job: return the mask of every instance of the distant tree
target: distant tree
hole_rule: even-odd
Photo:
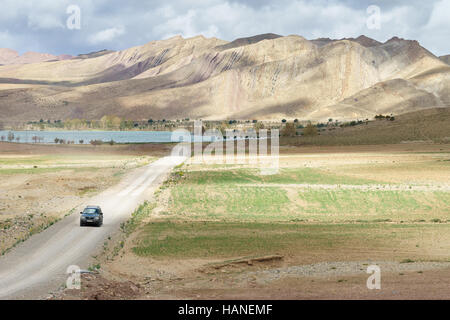
[[[5,141],[5,136],[1,135],[3,136],[0,137],[1,141]]]
[[[54,141],[55,144],[58,144],[60,139],[59,138],[55,138]]]
[[[104,115],[100,120],[100,126],[105,129],[118,129],[120,128],[122,123],[122,119],[119,117],[112,115]]]
[[[33,142],[36,143],[38,142],[39,138],[37,136],[33,136],[32,139]]]
[[[292,137],[296,135],[296,129],[294,123],[286,123],[281,132],[281,135],[287,137]]]
[[[80,139],[79,142],[79,144],[84,144],[84,140],[82,139]]]
[[[305,136],[314,136],[318,134],[318,131],[316,126],[314,126],[310,121],[304,129],[303,132],[304,137]]]
[[[153,123],[153,119],[149,119],[148,122],[148,124],[152,124]]]
[[[258,120],[252,120],[252,124],[253,122],[254,124],[258,122]]]
[[[126,128],[131,129],[133,128],[134,124],[135,123],[131,120],[127,120],[126,123]]]
[[[259,132],[260,129],[264,129],[264,125],[263,122],[257,122],[259,123],[255,123],[254,126],[253,126],[256,132]]]
[[[9,142],[12,142],[14,139],[15,138],[14,133],[10,132],[8,132],[8,134],[7,138]]]
[[[282,123],[286,123],[288,121],[286,119],[282,119]]]
[[[95,146],[103,144],[103,141],[99,140],[91,140],[90,143],[91,145]]]
[[[294,119],[294,123],[298,123],[300,121],[298,119]]]
[[[115,143],[113,139],[112,138],[109,142],[108,141],[109,145],[114,145]]]

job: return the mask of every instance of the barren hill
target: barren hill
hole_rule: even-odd
[[[364,36],[339,40],[323,39],[310,40],[294,35],[284,37],[273,34],[265,34],[229,42],[201,36],[185,39],[179,36],[115,52],[103,51],[68,60],[32,64],[0,66],[0,113],[3,121],[24,121],[40,119],[60,119],[75,118],[98,119],[107,113],[130,119],[176,119],[181,118],[224,119],[266,119],[299,118],[312,120],[370,118],[379,113],[396,114],[430,108],[450,106],[450,66],[414,41],[394,38],[382,43]]]
[[[26,64],[35,63],[49,61],[56,61],[70,59],[73,57],[65,54],[57,56],[51,54],[45,53],[31,52],[27,52],[20,56],[17,51],[10,49],[4,48],[0,48],[0,65],[5,65]]]
[[[450,55],[446,55],[438,57],[443,61],[448,64],[450,64]]]

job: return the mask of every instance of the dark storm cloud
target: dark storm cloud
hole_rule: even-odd
[[[126,1],[112,0],[2,0],[0,6],[0,47],[13,48],[21,52],[32,50],[57,54],[64,53],[77,54],[107,48],[116,50],[143,44],[152,40],[162,39],[179,34],[186,37],[202,34],[208,37],[216,37],[228,40],[262,33],[271,32],[284,35],[299,34],[309,39],[319,37],[329,37],[333,38],[352,37],[364,34],[380,41],[384,41],[394,36],[417,40],[434,53],[438,55],[450,53],[449,29],[450,0],[423,1],[375,0],[320,0],[316,1],[294,0],[229,0],[153,1],[131,0]],[[67,6],[75,4],[81,8],[81,30],[68,30],[66,24],[68,16],[66,12]],[[366,23],[368,17],[367,8],[371,5],[378,5],[381,10],[381,29],[368,29]]]

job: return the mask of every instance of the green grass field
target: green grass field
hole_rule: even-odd
[[[447,261],[450,257],[447,252],[448,246],[439,249],[436,242],[449,241],[450,224],[408,224],[376,223],[348,223],[338,224],[316,223],[312,224],[296,223],[223,222],[205,221],[186,221],[165,220],[148,223],[142,228],[134,244],[133,251],[136,255],[158,258],[164,257],[175,258],[209,258],[222,259],[243,256],[254,256],[272,254],[279,254],[299,256],[303,259],[308,260],[328,255],[346,255],[343,259],[383,259],[387,257],[400,261],[405,259],[426,260],[438,260]]]
[[[246,168],[228,169],[226,166],[220,167],[216,165],[217,170],[190,171],[184,177],[183,184],[204,185],[225,185],[248,184],[262,183],[293,184],[303,183],[312,184],[353,184],[357,185],[364,184],[382,184],[384,181],[376,181],[368,179],[359,179],[343,175],[339,175],[314,168],[281,168],[278,174],[272,175],[259,175],[259,169]]]
[[[298,211],[308,216],[311,215],[313,219],[324,221],[331,221],[351,219],[367,220],[388,219],[395,221],[413,221],[419,219],[431,220],[439,218],[450,221],[450,193],[442,192],[395,191],[387,191],[383,190],[375,191],[345,190],[307,190],[306,192],[298,192],[301,203],[298,207]]]
[[[384,189],[367,191],[339,189],[339,185],[361,185],[382,184],[384,182],[336,175],[316,169],[302,168],[300,169],[282,169],[278,175],[258,176],[257,170],[243,169],[235,169],[219,171],[191,171],[182,174],[171,187],[171,199],[167,214],[195,218],[204,218],[247,221],[251,220],[266,221],[287,221],[298,220],[336,222],[362,220],[367,221],[378,220],[407,221],[440,219],[444,221],[450,218],[450,193],[437,191],[403,191]],[[323,184],[336,186],[335,190],[305,188],[299,189],[289,185],[294,183],[307,184]]]
[[[352,176],[351,164],[342,174],[320,168],[289,167],[281,169],[277,175],[259,175],[259,169],[216,165],[201,168],[187,165],[177,168],[163,189],[169,200],[155,219],[150,218],[139,231],[133,243],[133,251],[136,255],[160,258],[206,258],[217,259],[277,253],[310,261],[322,261],[326,255],[334,259],[392,259],[400,261],[407,259],[446,261],[450,259],[450,193],[443,191],[390,190],[389,186],[402,186],[400,182],[387,182],[384,178],[399,167],[428,169],[427,164],[446,175],[448,167],[440,162],[437,168],[435,162],[411,161],[407,158],[406,162],[392,165],[367,163],[355,165],[361,177]],[[370,179],[364,177],[364,172],[372,173],[381,168],[382,174]],[[355,189],[342,189],[341,185],[354,185]],[[298,188],[295,184],[307,184],[310,186]],[[335,186],[328,190],[319,185]],[[367,191],[357,187],[373,187]]]

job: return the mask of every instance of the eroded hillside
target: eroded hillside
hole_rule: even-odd
[[[414,41],[394,38],[382,43],[363,36],[339,40],[323,39],[309,40],[296,35],[282,37],[274,34],[266,34],[229,42],[201,36],[185,39],[179,36],[115,52],[104,52],[84,58],[28,64],[0,66],[0,111],[4,122],[26,121],[40,119],[64,119],[73,118],[98,119],[107,113],[130,119],[174,119],[186,117],[208,119],[265,119],[298,118],[314,120],[367,118],[379,113],[396,114],[436,107],[450,106],[450,66]]]

